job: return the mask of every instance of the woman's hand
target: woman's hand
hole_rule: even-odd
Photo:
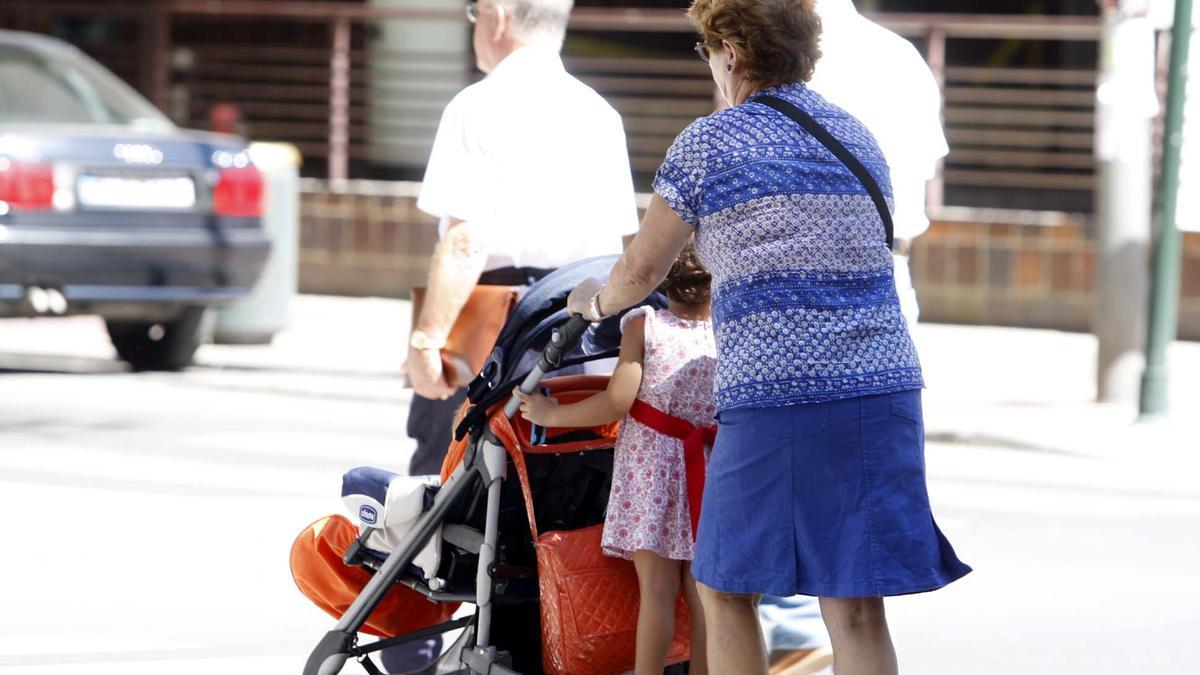
[[[553,414],[559,405],[556,400],[536,393],[532,394],[523,394],[517,386],[513,391],[513,396],[521,401],[520,411],[527,420],[535,424],[548,427],[553,425]]]
[[[594,278],[589,278],[582,281],[570,294],[567,301],[568,313],[580,315],[592,321],[599,321],[603,316],[595,316],[592,307],[592,299],[603,287],[603,282]]]

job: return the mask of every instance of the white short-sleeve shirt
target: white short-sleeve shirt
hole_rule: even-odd
[[[483,80],[462,90],[446,107],[439,126],[417,204],[421,210],[441,219],[439,234],[443,234],[451,217],[480,225],[489,246],[488,270],[506,266],[556,267],[581,258],[621,252],[621,237],[638,231],[637,213],[626,140],[620,116],[599,94],[567,73],[557,52],[549,48],[525,47],[512,52]]]
[[[913,238],[923,233],[929,224],[925,208],[926,183],[935,176],[938,160],[949,152],[941,121],[941,92],[929,66],[909,41],[858,14],[850,0],[819,0],[816,7],[824,25],[820,43],[822,53],[809,86],[862,122],[874,136],[889,165],[895,206],[893,217],[896,238]]]

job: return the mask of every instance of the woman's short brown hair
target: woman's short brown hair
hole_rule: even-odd
[[[759,88],[800,81],[807,82],[812,76],[815,64],[820,57],[819,41],[821,22],[814,6],[814,0],[694,0],[686,14],[696,26],[702,40],[710,50],[718,50],[723,40],[728,42],[737,53],[746,78]]]
[[[680,253],[658,290],[677,302],[690,305],[709,303],[711,295],[711,274],[700,262],[693,244],[689,243]]]

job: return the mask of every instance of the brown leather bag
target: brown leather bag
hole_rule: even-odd
[[[519,298],[519,290],[517,286],[494,285],[476,285],[447,336],[446,344],[441,351],[443,367],[447,383],[452,387],[459,388],[467,386],[486,361],[504,324]],[[422,287],[412,288],[412,325],[415,326],[425,299],[426,289]]]

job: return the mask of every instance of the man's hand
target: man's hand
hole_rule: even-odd
[[[591,300],[603,286],[603,282],[594,278],[589,278],[582,281],[570,294],[567,301],[568,313],[580,315],[592,321],[598,321],[601,317],[592,316]],[[606,308],[601,307],[601,312]]]
[[[523,394],[517,386],[513,391],[513,396],[521,401],[520,411],[528,421],[541,426],[553,426],[553,414],[558,405],[556,400],[536,393],[532,394]]]
[[[446,383],[442,365],[440,351],[435,349],[416,349],[410,347],[406,366],[408,377],[416,394],[428,399],[443,400],[454,394],[455,390]]]

